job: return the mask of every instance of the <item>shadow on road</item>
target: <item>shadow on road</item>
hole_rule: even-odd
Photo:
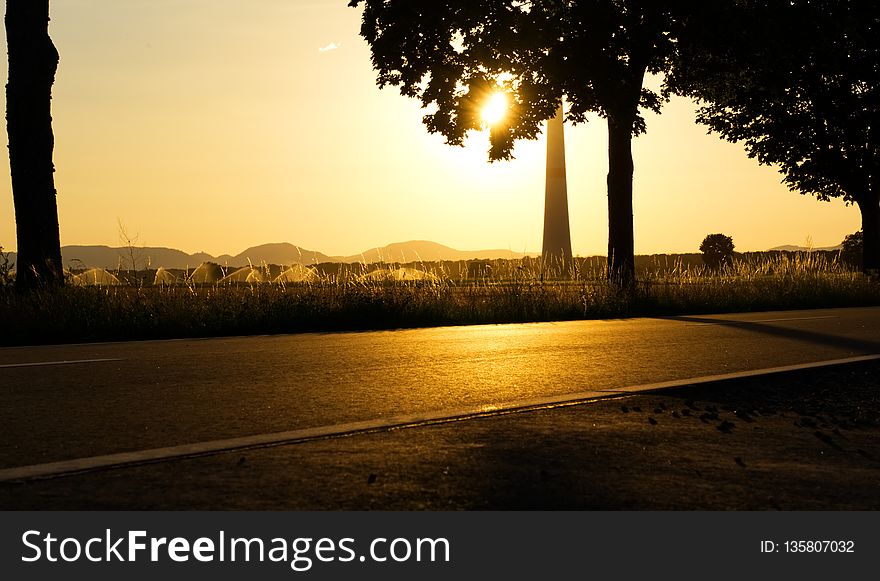
[[[579,408],[569,413],[554,411],[521,416],[514,430],[508,430],[502,438],[487,429],[485,444],[469,462],[486,470],[469,476],[483,487],[475,494],[484,503],[474,508],[518,510],[555,509],[667,510],[671,509],[750,510],[799,509],[878,509],[876,478],[880,467],[880,411],[878,363],[872,362],[820,370],[791,372],[769,379],[747,378],[665,390]]]
[[[667,316],[658,319],[703,324],[733,327],[746,331],[768,335],[810,343],[848,349],[864,355],[880,353],[880,341],[875,341],[808,330],[787,328],[759,322],[723,320],[696,316]]]

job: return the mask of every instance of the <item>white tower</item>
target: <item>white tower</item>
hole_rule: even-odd
[[[567,196],[567,187],[565,161],[563,112],[561,104],[555,116],[548,121],[547,140],[547,154],[545,200],[545,209],[542,256],[545,270],[549,267],[553,271],[557,271],[561,274],[566,274],[572,257]]]

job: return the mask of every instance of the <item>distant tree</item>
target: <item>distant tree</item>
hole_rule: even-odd
[[[671,84],[676,91],[698,98],[702,103],[697,120],[730,141],[744,143],[750,157],[756,157],[760,163],[777,165],[790,189],[825,200],[839,198],[860,208],[864,238],[863,269],[867,272],[880,270],[880,65],[880,4],[863,0],[753,0],[720,5],[725,14],[701,27],[690,28],[681,37]]]
[[[642,85],[646,74],[666,72],[675,48],[675,35],[689,9],[701,3],[691,0],[656,2],[629,0],[350,0],[349,6],[365,5],[361,33],[370,45],[379,86],[398,86],[403,95],[419,99],[430,112],[423,118],[429,132],[442,134],[450,145],[461,145],[468,131],[481,128],[480,108],[495,91],[505,91],[511,106],[506,121],[491,128],[489,157],[493,160],[510,158],[515,140],[534,139],[541,133],[542,123],[554,115],[562,95],[568,104],[567,120],[574,123],[586,122],[587,114],[594,111],[607,120],[609,169],[607,182],[609,215],[608,265],[610,278],[625,287],[634,281],[632,181],[633,177],[632,138],[647,129],[640,110],[659,111],[665,96]]]
[[[149,258],[144,256],[144,248],[138,245],[139,234],[130,235],[124,223],[119,218],[117,219],[119,240],[122,246],[120,256],[120,261],[117,270],[118,272],[124,267],[129,274],[149,266]]]
[[[840,253],[840,260],[846,264],[855,267],[861,266],[863,262],[863,233],[861,230],[852,234],[846,235],[842,243]]]
[[[719,233],[707,235],[699,247],[704,263],[711,268],[719,268],[725,265],[729,265],[732,261],[734,249],[734,245],[732,237]]]
[[[5,22],[8,49],[7,126],[12,187],[17,231],[17,262],[16,285],[25,289],[38,285],[62,285],[63,279],[53,160],[54,139],[50,113],[51,93],[59,58],[58,53],[48,34],[49,0],[7,0]]]

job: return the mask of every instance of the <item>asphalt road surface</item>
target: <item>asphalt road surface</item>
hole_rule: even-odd
[[[0,469],[102,455],[427,412],[503,405],[520,400],[829,360],[880,353],[880,307],[726,315],[456,327],[392,331],[28,347],[0,349]]]

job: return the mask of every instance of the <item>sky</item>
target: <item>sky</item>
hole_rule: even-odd
[[[331,255],[349,255],[389,243],[417,239],[430,240],[463,250],[494,249],[535,252],[541,251],[546,143],[542,139],[517,144],[514,161],[488,163],[488,131],[472,133],[464,148],[452,147],[424,129],[419,102],[376,86],[368,47],[359,34],[361,11],[342,0],[51,0],[51,35],[62,57],[53,94],[56,179],[62,244],[123,245],[122,231],[137,244],[229,255],[262,243],[287,242]],[[635,253],[696,252],[706,234],[720,232],[733,237],[737,250],[763,250],[783,244],[833,246],[861,226],[857,208],[836,200],[826,203],[787,190],[776,171],[748,158],[741,145],[726,143],[694,123],[694,103],[675,97],[659,115],[647,115],[648,132],[633,141]],[[578,255],[604,254],[607,247],[607,143],[605,123],[598,119],[565,129],[572,249]],[[15,226],[8,162],[0,163],[0,247],[15,249]]]

